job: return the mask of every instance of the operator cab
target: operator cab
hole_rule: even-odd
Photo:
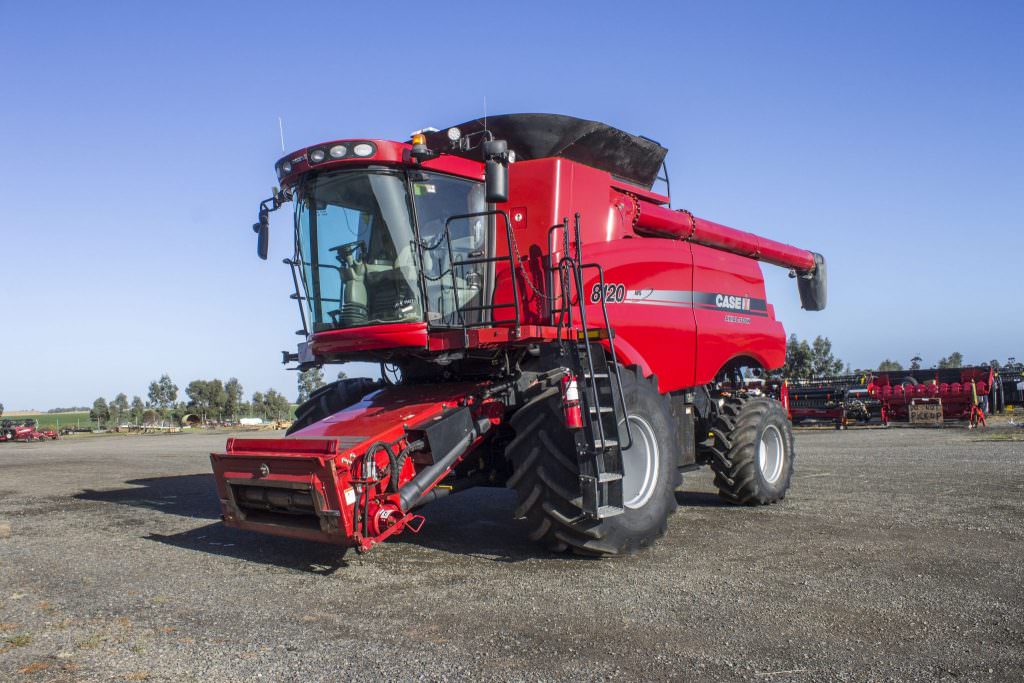
[[[447,221],[453,216],[485,211],[482,182],[432,172],[372,167],[307,174],[295,188],[295,233],[306,305],[313,333],[336,329],[424,321],[435,325],[457,324],[459,306],[479,306],[484,278],[483,263],[456,267],[451,264],[488,255],[488,243],[485,216]]]
[[[303,332],[309,339],[321,333],[409,324],[422,328],[464,328],[489,323],[494,274],[493,212],[488,212],[489,186],[485,186],[484,162],[432,153],[422,156],[422,134],[410,144],[384,141],[337,141],[304,149],[280,160],[276,166],[282,189],[261,204],[259,223],[253,226],[259,237],[258,254],[266,259],[270,212],[293,200],[295,256],[285,262],[292,266],[303,317]]]

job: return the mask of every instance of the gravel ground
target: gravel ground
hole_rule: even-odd
[[[223,445],[224,435],[117,437],[0,445],[0,680],[79,681],[553,680],[557,679],[814,681],[919,680],[1021,680],[1024,676],[1024,501],[1024,443],[950,428],[799,432],[797,473],[790,497],[781,505],[757,510],[720,505],[706,473],[689,474],[681,508],[659,545],[635,557],[596,561],[551,556],[537,550],[511,515],[513,500],[506,490],[473,490],[427,507],[428,522],[419,536],[404,535],[361,557],[321,546],[222,529],[207,454]]]

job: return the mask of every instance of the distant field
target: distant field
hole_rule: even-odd
[[[53,429],[79,425],[83,427],[88,427],[91,425],[88,412],[83,412],[27,414],[5,413],[0,417],[0,421],[8,419],[18,421],[26,419],[35,419],[41,428],[53,428]]]

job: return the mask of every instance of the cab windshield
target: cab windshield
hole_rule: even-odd
[[[480,264],[459,265],[462,261],[487,254],[486,218],[451,220],[446,237],[444,224],[451,216],[484,211],[482,183],[431,173],[358,169],[311,175],[298,189],[295,206],[296,241],[312,332],[369,325],[425,321],[439,326],[465,323],[466,316],[478,320],[485,271]]]

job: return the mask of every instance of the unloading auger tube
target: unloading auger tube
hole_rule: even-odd
[[[667,207],[635,200],[634,227],[638,232],[655,236],[689,241],[781,267],[790,268],[794,276],[799,278],[798,284],[803,308],[812,311],[824,310],[827,303],[827,275],[824,257],[820,254],[723,225],[697,217],[687,210],[672,210]]]

